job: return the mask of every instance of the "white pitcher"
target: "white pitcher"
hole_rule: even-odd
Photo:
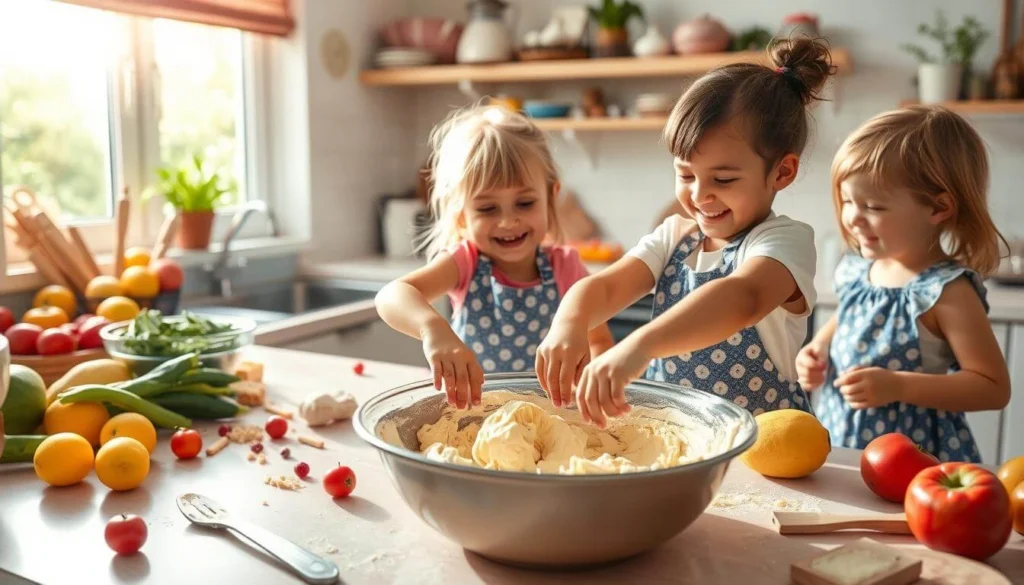
[[[512,35],[504,18],[504,14],[509,5],[502,0],[473,0],[469,5],[470,18],[462,34],[457,48],[456,59],[458,63],[488,63],[509,61],[512,57],[513,46]]]

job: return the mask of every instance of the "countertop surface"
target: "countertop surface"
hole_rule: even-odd
[[[154,454],[151,473],[141,487],[128,492],[110,492],[92,474],[83,483],[67,488],[44,487],[28,466],[4,467],[0,473],[0,570],[32,581],[49,584],[77,583],[218,584],[250,583],[289,584],[301,582],[254,549],[225,533],[191,526],[175,507],[174,496],[189,490],[212,497],[239,518],[252,521],[337,563],[344,583],[756,583],[789,583],[789,564],[865,535],[850,533],[821,536],[780,536],[771,528],[770,511],[775,508],[842,513],[896,512],[900,508],[877,499],[862,483],[857,466],[859,451],[835,449],[824,467],[803,480],[772,481],[755,474],[738,461],[733,461],[716,500],[691,527],[658,549],[622,563],[583,572],[553,573],[515,569],[490,562],[443,538],[416,517],[396,491],[377,453],[356,436],[349,421],[319,430],[327,448],[319,450],[296,443],[291,432],[286,439],[266,442],[267,466],[246,460],[247,448],[233,444],[214,457],[183,462],[174,460],[164,434]],[[246,357],[265,362],[269,397],[279,404],[297,404],[309,391],[346,390],[362,400],[382,390],[427,377],[426,369],[367,362],[365,375],[356,377],[351,359],[254,346]],[[149,527],[149,538],[140,555],[116,558],[103,541],[105,520],[123,512],[143,515]],[[354,468],[358,482],[352,497],[332,501],[321,489],[319,479],[336,461]],[[988,561],[1014,583],[1024,583],[1024,538],[1014,534],[1007,546]],[[311,464],[311,478],[300,491],[283,491],[264,484],[265,475],[289,475],[299,459]],[[908,536],[875,536],[915,557],[932,555]],[[202,426],[205,446],[217,439],[214,424]],[[249,422],[262,423],[268,414],[256,408],[246,417]],[[982,584],[977,574],[960,579],[928,581]],[[283,460],[278,453],[286,445],[293,451],[291,460]],[[300,433],[311,434],[297,419],[291,427]],[[0,572],[1,582],[21,582]],[[961,568],[969,574],[972,566],[962,563]]]
[[[334,278],[378,282],[382,284],[408,273],[422,266],[424,262],[416,258],[405,258],[397,259],[378,256],[361,258],[336,262],[306,265],[303,271],[306,276],[316,278]],[[990,307],[989,318],[994,321],[1024,322],[1024,286],[1012,286],[988,280],[986,285]],[[833,291],[830,278],[819,273],[815,281],[818,297],[817,306],[826,309],[836,308],[837,300]],[[598,272],[608,264],[585,263],[591,273]]]

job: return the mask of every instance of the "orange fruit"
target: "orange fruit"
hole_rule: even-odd
[[[42,306],[28,310],[22,318],[22,322],[34,324],[44,329],[56,328],[69,322],[69,316],[64,310],[56,306]]]
[[[151,454],[157,445],[157,433],[153,424],[143,415],[131,412],[126,412],[116,415],[108,420],[101,430],[100,439],[102,445],[118,437],[130,437],[142,443]]]
[[[109,414],[103,404],[96,402],[82,402],[67,404],[62,404],[59,400],[55,400],[45,411],[43,423],[46,434],[51,435],[64,432],[73,433],[86,439],[91,445],[96,446],[100,445],[101,431],[109,419]]]
[[[93,468],[94,460],[93,449],[86,439],[76,434],[65,432],[52,435],[43,440],[35,452],[33,459],[34,470],[39,478],[50,485],[59,487],[73,485],[83,480]]]
[[[69,317],[74,316],[77,311],[77,301],[73,292],[64,286],[58,285],[49,285],[39,290],[34,298],[33,307],[37,308],[47,306],[59,307]]]
[[[124,257],[124,263],[125,267],[139,266],[144,267],[148,266],[150,262],[151,256],[149,249],[142,247],[133,247],[126,250]]]
[[[1004,462],[997,472],[997,476],[1004,485],[1008,493],[1012,493],[1015,488],[1024,481],[1024,456],[1020,456]]]
[[[150,472],[150,453],[142,443],[132,437],[118,437],[106,442],[97,452],[95,458],[95,469],[97,477],[105,486],[115,491],[121,491],[133,489],[139,486]]]
[[[119,279],[113,276],[105,275],[97,276],[90,280],[86,287],[85,292],[86,297],[90,298],[99,299],[124,295],[124,290]]]
[[[96,315],[104,317],[111,322],[116,322],[132,320],[140,313],[140,306],[132,299],[122,296],[114,296],[108,298],[101,302],[97,308]]]
[[[154,298],[159,292],[160,288],[158,275],[153,271],[146,267],[140,266],[130,266],[123,271],[120,281],[126,296],[137,298]]]

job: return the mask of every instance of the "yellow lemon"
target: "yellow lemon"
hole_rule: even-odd
[[[100,448],[96,455],[95,466],[97,478],[110,489],[117,491],[129,490],[138,487],[148,475],[150,467],[150,461],[149,452],[143,444],[137,440],[129,437],[119,437],[110,440]]]
[[[108,275],[101,275],[95,277],[88,282],[85,291],[86,298],[103,299],[116,296],[120,296],[124,294],[124,290],[119,279]]]
[[[137,413],[126,412],[117,415],[109,419],[102,429],[100,435],[100,444],[104,445],[114,438],[121,437],[129,437],[137,440],[145,446],[149,453],[153,452],[157,443],[157,435],[154,425],[143,415]]]
[[[142,247],[132,247],[125,251],[124,258],[124,267],[138,266],[145,267],[149,265],[151,259],[151,255],[149,249]]]
[[[147,299],[155,297],[159,292],[160,288],[158,275],[147,267],[139,266],[130,266],[122,273],[120,281],[126,295],[130,297]]]
[[[94,459],[92,447],[87,440],[77,434],[64,432],[52,435],[43,440],[36,450],[33,459],[33,464],[35,472],[40,479],[52,486],[67,486],[75,484],[83,480],[93,468]]]
[[[68,317],[74,316],[77,312],[77,300],[73,292],[64,286],[58,285],[49,285],[38,291],[34,298],[33,307],[36,308],[48,306],[61,308]]]
[[[121,296],[113,296],[102,301],[97,309],[96,314],[105,318],[112,322],[128,321],[133,319],[140,313],[140,307],[135,301],[129,298]]]
[[[751,469],[765,476],[780,478],[799,478],[811,474],[823,465],[831,449],[829,435],[827,431],[812,414],[793,409],[782,409],[760,414],[755,418],[758,428],[758,436],[754,445],[739,457]]]
[[[100,435],[103,427],[109,419],[109,415],[106,409],[101,403],[91,402],[83,402],[68,404],[63,404],[57,399],[46,408],[43,421],[46,434],[51,435],[59,433],[74,433],[86,439],[92,445],[97,447],[100,443]]]

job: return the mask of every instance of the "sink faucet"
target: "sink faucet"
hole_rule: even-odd
[[[215,294],[222,297],[232,297],[229,262],[231,254],[230,244],[237,236],[248,219],[254,212],[260,212],[266,217],[271,226],[272,235],[276,235],[276,227],[272,216],[265,202],[261,201],[251,201],[240,208],[234,215],[224,238],[221,252],[213,266],[208,268]],[[240,258],[238,267],[244,266],[244,258]]]

